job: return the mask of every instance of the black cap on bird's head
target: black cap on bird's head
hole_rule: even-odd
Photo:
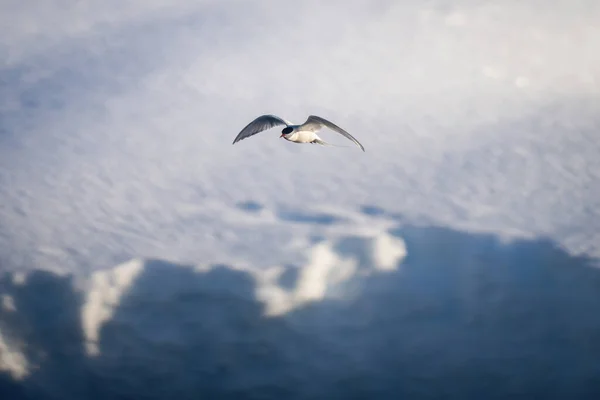
[[[281,133],[280,138],[284,137],[284,135],[290,134],[294,129],[291,127],[288,126],[282,130],[282,135]]]

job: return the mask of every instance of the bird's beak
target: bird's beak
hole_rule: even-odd
[[[280,136],[280,138],[284,137],[284,136],[283,132]]]

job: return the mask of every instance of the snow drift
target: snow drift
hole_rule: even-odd
[[[93,274],[85,282],[75,283],[71,277],[42,271],[5,275],[0,282],[3,307],[0,316],[1,391],[16,399],[197,398],[275,399],[286,398],[504,398],[515,396],[554,398],[593,398],[600,393],[599,367],[595,356],[600,339],[599,293],[600,273],[586,258],[572,256],[545,239],[502,239],[491,235],[460,232],[440,227],[399,225],[373,236],[352,235],[314,241],[303,265],[251,268],[228,265],[181,265],[162,260],[135,260]]]

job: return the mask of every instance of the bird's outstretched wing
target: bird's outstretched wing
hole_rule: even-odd
[[[278,125],[284,125],[288,126],[292,124],[285,120],[274,115],[263,115],[258,117],[247,125],[241,132],[237,135],[232,144],[234,144],[237,142],[263,131],[271,128]]]
[[[361,143],[351,135],[347,132],[333,123],[323,118],[317,116],[311,115],[302,126],[302,130],[307,130],[315,132],[319,130],[323,127],[326,127],[334,131],[339,133],[345,137],[353,142],[364,151],[365,150]]]

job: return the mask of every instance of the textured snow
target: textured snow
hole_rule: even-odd
[[[521,393],[574,397],[597,394],[592,356],[598,345],[598,317],[589,310],[598,305],[597,259],[600,251],[600,3],[594,0],[510,1],[241,1],[140,0],[74,1],[11,0],[0,4],[0,351],[0,388],[19,398],[111,398],[229,396],[236,398],[346,397],[353,387],[357,397],[389,396],[396,391],[416,399],[445,393],[462,398]],[[231,146],[234,136],[252,119],[267,112],[301,123],[309,114],[321,115],[351,132],[367,149],[303,146],[281,141],[275,129]],[[345,145],[344,139],[324,131],[323,139]]]
[[[507,398],[514,396],[545,398],[597,398],[600,388],[597,377],[600,372],[596,357],[600,330],[600,273],[589,258],[572,256],[546,239],[501,239],[493,235],[466,233],[445,228],[399,224],[378,235],[340,235],[335,239],[317,240],[306,249],[306,263],[295,265],[241,267],[234,265],[183,265],[162,260],[138,259],[96,272],[86,285],[76,285],[71,277],[38,270],[15,282],[10,274],[0,280],[0,291],[14,299],[14,310],[1,311],[0,391],[8,398],[104,399],[109,398],[292,398]],[[386,247],[386,258],[375,253]]]

